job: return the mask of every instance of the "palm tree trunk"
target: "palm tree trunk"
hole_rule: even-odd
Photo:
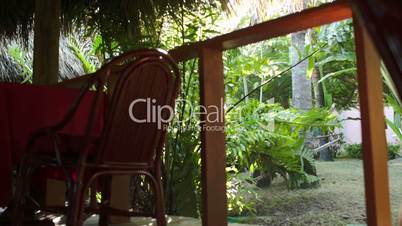
[[[312,74],[312,81],[314,89],[313,88],[314,91],[315,107],[319,108],[324,107],[324,96],[322,84],[317,82],[320,80],[320,74],[317,67],[315,67]],[[333,161],[333,157],[330,149],[329,148],[325,148],[319,151],[319,159],[322,161]],[[319,139],[319,143],[321,147],[322,146],[328,143],[329,139],[325,137]],[[326,135],[327,134],[323,134],[321,130],[319,129],[318,128],[315,135],[318,136]]]
[[[306,76],[306,74],[308,63],[306,60],[292,69],[292,102],[294,107],[298,109],[304,110],[308,110],[312,108],[312,89],[311,82]],[[299,53],[304,53],[306,32],[304,31],[291,34],[292,45],[290,53],[291,53],[291,64],[295,64],[299,61],[301,57]]]
[[[308,110],[312,108],[312,91],[311,82],[306,76],[308,62],[304,61],[292,69],[292,103],[295,108],[303,110]],[[291,41],[292,45],[290,48],[290,59],[292,65],[298,62],[304,53],[305,45],[306,31],[302,31],[291,34]],[[305,9],[307,5],[307,0],[299,0],[294,2],[291,6],[290,12],[294,12]]]
[[[320,75],[317,67],[314,67],[314,68],[311,79],[313,84],[314,97],[315,101],[315,107],[320,108],[324,106],[324,96],[322,84],[317,82],[320,80]]]

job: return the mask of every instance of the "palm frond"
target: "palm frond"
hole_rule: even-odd
[[[27,82],[31,81],[33,56],[33,36],[31,32],[27,41],[20,37],[12,38],[14,39],[3,38],[3,40],[0,44],[0,81],[7,82]],[[81,61],[69,47],[70,45],[68,37],[63,34],[60,37],[59,64],[60,66],[59,71],[61,80],[70,79],[85,74]],[[75,37],[83,42],[82,37],[75,33]]]

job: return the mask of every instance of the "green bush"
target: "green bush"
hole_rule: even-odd
[[[394,159],[400,156],[399,154],[401,146],[398,144],[388,144],[388,159]]]
[[[343,148],[347,155],[348,156],[351,158],[353,158],[362,159],[363,155],[362,150],[362,145],[360,144],[345,144]],[[388,159],[394,159],[399,156],[399,154],[401,146],[398,144],[389,144],[387,145],[388,153]]]
[[[256,174],[264,175],[264,180],[267,179],[267,185],[278,176],[284,178],[289,189],[304,188],[315,186],[319,183],[319,179],[316,174],[313,152],[304,146],[306,134],[309,134],[314,128],[319,128],[323,131],[332,131],[338,124],[334,115],[328,109],[313,109],[309,111],[303,111],[291,108],[285,109],[276,104],[269,104],[263,103],[250,99],[248,104],[236,109],[227,115],[227,126],[226,130],[227,146],[227,162],[232,164],[239,172],[250,172]]]
[[[346,154],[351,158],[363,159],[362,158],[362,145],[360,144],[345,144],[343,148]]]
[[[229,216],[239,216],[252,215],[256,214],[256,202],[261,201],[258,196],[256,190],[259,188],[256,186],[256,182],[248,173],[238,173],[236,169],[232,168],[227,168],[227,171],[231,171],[233,172],[228,172],[227,177],[228,179],[226,184],[227,188],[228,212]]]

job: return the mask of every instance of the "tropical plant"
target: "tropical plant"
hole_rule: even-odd
[[[193,116],[194,110],[198,110],[199,92],[198,80],[196,76],[198,72],[198,60],[190,60],[179,65],[181,70],[182,79],[179,97],[176,108],[176,116],[169,131],[164,157],[164,179],[167,204],[167,213],[173,214],[196,217],[200,216],[201,174],[201,159],[200,148],[199,119]],[[216,29],[213,24],[218,18],[219,14],[216,8],[200,5],[198,9],[194,11],[189,11],[184,8],[178,12],[176,17],[169,21],[165,21],[160,34],[160,46],[166,49],[170,49],[176,46],[189,42],[201,40],[216,34]]]
[[[13,43],[8,49],[8,53],[9,55],[14,61],[16,63],[20,66],[21,70],[20,74],[18,75],[22,77],[22,79],[21,83],[31,83],[32,81],[32,59],[27,56],[29,56],[26,51],[26,50]]]
[[[283,177],[286,181],[289,188],[294,188],[303,187],[304,184],[317,181],[315,174],[315,170],[313,154],[304,144],[306,135],[314,128],[319,128],[324,131],[333,130],[337,125],[335,118],[329,111],[316,109],[306,112],[295,109],[284,109],[278,105],[267,104],[261,103],[255,100],[250,100],[248,104],[231,112],[228,116],[227,142],[228,154],[228,162],[231,162],[240,171],[259,171],[271,180],[278,176]]]
[[[7,72],[7,76],[0,75],[0,81],[9,81],[23,83],[32,83],[33,43],[33,37],[31,34],[25,44],[23,38],[8,39],[2,40],[2,44],[0,46],[0,58],[4,59],[0,63],[1,73]],[[84,49],[89,49],[93,42],[88,38],[84,38],[82,33],[77,32],[73,32],[69,35],[61,34],[60,41],[60,47],[59,54],[60,58],[59,63],[59,80],[70,79],[87,73],[86,66],[91,67],[90,65],[84,65],[89,62],[85,62],[83,57],[88,57],[91,61],[88,63],[93,64],[92,71],[100,66],[99,61],[93,61],[94,59],[92,55],[84,51]]]
[[[228,212],[229,216],[237,216],[251,214],[255,214],[256,210],[255,206],[259,199],[258,195],[255,191],[259,189],[256,185],[256,180],[249,175],[244,173],[239,173],[236,168],[232,167],[227,169],[227,181],[226,185],[227,189],[228,207]]]
[[[347,155],[348,156],[351,158],[363,159],[362,145],[360,144],[345,144],[343,148],[343,149]],[[400,152],[401,146],[398,144],[389,144],[387,145],[388,155],[388,159],[391,160],[397,158],[399,155],[400,157]]]
[[[392,121],[386,118],[385,119],[385,120],[387,124],[391,129],[397,137],[400,143],[402,142],[402,131],[401,118],[402,112],[401,101],[398,93],[388,71],[383,63],[381,65],[381,71],[383,78],[385,86],[385,90],[384,94],[385,98],[387,104],[392,107],[394,114],[393,120]]]
[[[356,75],[356,62],[353,29],[353,25],[351,20],[344,20],[346,21],[337,22],[329,25],[316,28],[312,39],[314,43],[319,46],[326,45],[316,56],[315,61],[319,72],[320,78],[318,82],[323,86],[324,106],[329,107],[333,107],[338,110],[344,110],[356,107],[358,102],[357,84]]]
[[[101,42],[101,37],[97,35],[90,36],[85,38],[80,33],[76,33],[76,35],[70,35],[68,42],[68,47],[79,61],[81,62],[84,73],[87,74],[92,73],[99,69],[101,65],[105,59],[104,57],[99,57],[98,48],[99,44],[96,42]]]

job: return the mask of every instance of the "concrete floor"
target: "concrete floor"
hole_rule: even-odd
[[[191,218],[185,217],[170,217],[169,215],[168,220],[168,225],[171,226],[201,226],[201,221],[198,219]],[[157,226],[156,222],[153,219],[149,218],[142,218],[136,217],[138,218],[131,218],[131,223],[113,224],[113,226]],[[98,220],[97,216],[94,216],[90,218],[85,222],[85,226],[97,226]],[[252,226],[254,225],[234,224],[229,224],[229,226]]]
[[[168,219],[168,226],[201,226],[201,220],[199,219],[191,218],[187,217],[169,216]],[[109,225],[118,226],[157,226],[157,225],[154,219],[142,217],[137,217],[129,219],[132,222],[128,223],[111,224]],[[86,220],[85,225],[86,226],[98,226],[98,216],[93,216]],[[60,221],[60,217],[57,217],[53,220],[56,226],[65,226],[65,224],[59,224],[58,222]],[[255,225],[231,223],[230,223],[229,226],[257,226]],[[0,208],[0,213],[4,211],[4,209]]]

